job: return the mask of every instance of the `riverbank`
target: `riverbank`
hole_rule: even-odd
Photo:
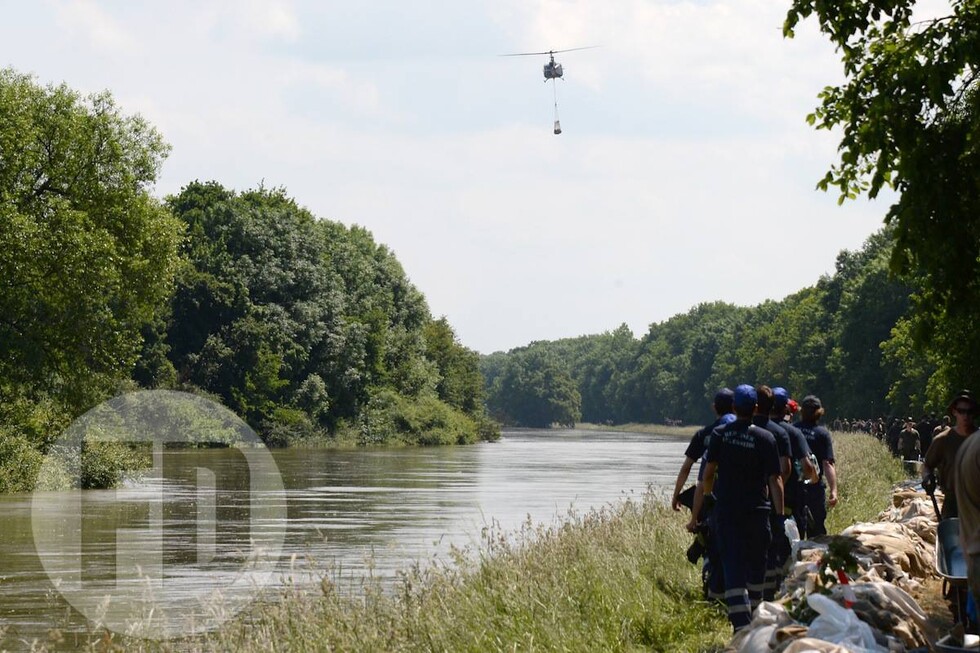
[[[107,637],[127,650],[265,651],[269,650],[418,651],[589,650],[720,651],[730,639],[730,629],[722,608],[700,600],[700,571],[683,556],[692,538],[683,530],[687,513],[674,513],[659,496],[647,495],[579,515],[571,514],[552,526],[526,525],[515,533],[486,528],[480,547],[454,551],[451,563],[404,570],[393,585],[329,571],[314,589],[300,583],[270,602],[253,604],[252,610],[208,636],[169,645]],[[872,520],[886,504],[893,483],[903,477],[901,468],[880,443],[864,435],[842,434],[835,437],[841,481],[841,504],[830,513],[830,526],[836,532],[856,521]],[[98,634],[91,650],[106,650],[106,641]]]
[[[618,425],[610,425],[587,423],[580,423],[575,426],[576,429],[593,431],[603,431],[620,432],[639,433],[663,435],[671,437],[691,437],[701,427],[697,425],[671,426],[655,424],[629,423]]]
[[[730,636],[723,612],[700,599],[699,570],[683,556],[690,541],[681,515],[673,512],[656,497],[647,496],[581,515],[569,515],[559,524],[548,527],[527,525],[515,534],[486,529],[480,550],[457,551],[453,566],[410,569],[401,576],[393,593],[367,582],[360,597],[352,600],[333,579],[321,583],[319,596],[313,598],[297,590],[199,644],[202,650],[254,651],[307,649],[328,650],[487,651],[520,650],[685,651],[718,650]]]

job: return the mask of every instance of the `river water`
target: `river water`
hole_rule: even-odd
[[[0,496],[0,630],[0,648],[20,648],[54,628],[81,632],[93,623],[91,603],[75,600],[79,594],[99,598],[148,584],[152,566],[146,553],[156,546],[160,554],[155,601],[186,606],[219,586],[228,594],[254,549],[264,553],[275,567],[252,568],[251,584],[274,585],[313,566],[353,580],[368,573],[386,578],[416,562],[445,559],[450,546],[478,546],[483,529],[490,525],[512,532],[526,521],[550,524],[571,510],[582,512],[652,489],[668,493],[682,458],[687,439],[660,435],[567,430],[561,431],[505,430],[499,442],[453,447],[350,450],[280,450],[272,452],[284,489],[265,495],[264,516],[256,531],[256,502],[240,452],[225,449],[165,451],[154,475],[118,491],[82,491],[77,498],[55,496],[51,509],[39,518],[38,505],[29,495]],[[77,536],[74,547],[52,547],[50,542],[67,533]],[[280,536],[266,551],[254,543],[269,533]],[[214,490],[206,497],[195,488],[204,477]],[[137,571],[128,581],[123,570],[131,561]],[[101,614],[104,623],[112,625],[112,615]]]

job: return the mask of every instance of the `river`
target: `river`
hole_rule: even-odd
[[[388,577],[416,562],[444,559],[450,546],[477,546],[486,525],[514,531],[524,522],[553,523],[571,510],[580,512],[644,492],[648,486],[668,493],[688,442],[684,438],[621,432],[505,430],[500,442],[452,447],[342,450],[279,450],[272,452],[284,489],[271,503],[275,509],[263,528],[280,533],[274,572],[261,577],[273,585],[314,565],[353,580],[366,574]],[[67,580],[51,580],[66,568],[89,594],[123,588],[121,544],[151,548],[153,533],[162,538],[164,593],[171,602],[184,604],[236,574],[250,539],[249,500],[256,501],[241,473],[241,455],[232,449],[165,451],[156,475],[117,491],[82,491],[79,502],[57,501],[65,513],[56,519],[78,530],[78,550],[60,557],[48,544],[49,532],[39,526],[30,495],[0,496],[0,630],[0,648],[20,648],[52,628],[84,631],[92,622],[65,602]],[[202,469],[210,470],[216,491],[208,502],[194,488]],[[161,524],[156,531],[145,526],[154,519]],[[201,530],[201,515],[205,515],[208,529]]]

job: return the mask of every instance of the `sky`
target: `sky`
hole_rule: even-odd
[[[463,344],[485,354],[534,342],[606,332],[626,323],[639,338],[650,326],[709,300],[747,305],[784,297],[833,272],[838,251],[858,248],[882,223],[890,198],[837,203],[837,194],[817,191],[814,186],[834,161],[839,134],[816,130],[805,122],[823,87],[843,81],[838,54],[811,22],[802,24],[793,40],[781,37],[787,0],[366,0],[355,2],[267,0],[160,1],[0,0],[0,66],[34,74],[42,84],[64,82],[84,94],[110,90],[125,113],[147,117],[172,147],[153,193],[162,198],[194,180],[215,180],[229,188],[280,187],[319,217],[364,227],[395,253],[412,282],[425,294],[434,317],[446,316]],[[600,46],[556,55],[565,79],[545,84],[541,70],[548,57],[500,57],[506,53]],[[555,92],[563,132],[553,135]]]

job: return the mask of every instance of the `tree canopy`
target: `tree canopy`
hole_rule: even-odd
[[[819,94],[820,104],[808,120],[819,129],[841,128],[840,157],[817,186],[825,190],[833,186],[840,190],[840,201],[866,193],[873,198],[888,185],[900,194],[884,219],[895,229],[890,270],[903,275],[914,290],[914,310],[900,328],[911,349],[891,348],[892,354],[906,350],[910,376],[925,358],[936,363],[928,378],[926,392],[933,402],[976,379],[969,363],[980,354],[980,336],[972,327],[980,317],[980,82],[977,77],[980,60],[980,0],[960,0],[938,7],[913,0],[863,0],[846,4],[824,0],[794,0],[785,22],[784,33],[790,37],[801,20],[813,18],[841,54],[846,81],[841,85],[828,87]]]
[[[546,428],[554,424],[571,427],[581,418],[581,395],[564,360],[553,346],[532,345],[526,348],[513,351],[501,360],[500,366],[495,368],[493,362],[489,363],[493,380],[489,383],[488,407],[492,415],[506,422],[529,427]]]
[[[65,86],[39,86],[31,77],[6,69],[0,71],[0,236],[0,376],[7,394],[50,392],[77,409],[84,406],[119,378],[125,378],[139,355],[142,325],[151,320],[170,292],[178,263],[177,248],[181,233],[180,223],[149,193],[168,150],[160,135],[140,117],[123,115],[107,92],[84,98]]]
[[[446,320],[433,320],[422,294],[411,284],[394,255],[363,229],[317,218],[279,189],[258,189],[237,193],[214,182],[193,182],[167,201],[173,213],[185,224],[187,237],[182,248],[187,262],[178,275],[169,317],[161,327],[147,335],[146,356],[156,359],[162,350],[167,360],[145,370],[144,383],[156,384],[173,378],[217,395],[271,441],[290,440],[320,432],[356,427],[369,408],[390,411],[415,410],[405,401],[422,401],[439,415],[460,411],[471,421],[465,435],[452,434],[451,441],[475,439],[483,419],[482,378],[477,371],[476,355],[461,345]],[[371,428],[370,441],[378,441],[378,428]]]

